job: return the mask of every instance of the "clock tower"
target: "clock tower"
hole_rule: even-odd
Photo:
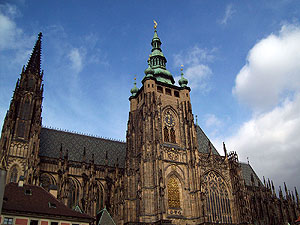
[[[190,98],[190,89],[187,85],[188,81],[183,76],[183,71],[181,67],[181,78],[176,86],[173,76],[166,68],[166,59],[161,49],[161,42],[155,26],[154,35],[151,43],[152,49],[148,62],[148,67],[145,71],[145,75],[142,81],[142,87],[138,89],[135,82],[131,90],[129,120],[128,119],[125,183],[125,224],[152,224],[155,220],[158,224],[179,223],[195,218],[199,221],[202,215],[201,199],[199,179],[199,172],[195,166],[195,160],[198,156],[198,146]]]

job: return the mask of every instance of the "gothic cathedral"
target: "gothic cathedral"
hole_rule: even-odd
[[[194,120],[188,82],[181,69],[181,78],[176,86],[173,76],[166,68],[166,59],[161,49],[161,42],[155,27],[151,53],[142,83],[142,87],[138,89],[135,82],[129,98],[130,108],[126,138],[126,143],[66,131],[42,127],[43,73],[40,68],[41,58],[41,44],[42,34],[40,33],[27,66],[22,69],[21,75],[16,84],[15,90],[3,125],[0,143],[0,166],[7,171],[7,182],[17,182],[21,177],[25,183],[42,186],[69,207],[96,217],[100,210],[106,208],[116,223],[129,225],[138,224],[200,224],[204,225],[215,224],[245,224],[274,225],[293,224],[300,212],[300,203],[298,193],[288,191],[285,184],[285,195],[279,190],[278,198],[273,183],[269,181],[262,182],[249,164],[239,162],[236,152],[227,152],[224,144],[224,156],[220,155],[198,124]]]

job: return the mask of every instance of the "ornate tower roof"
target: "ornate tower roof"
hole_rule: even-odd
[[[152,47],[152,48],[149,60],[149,66],[150,68],[147,68],[145,72],[149,73],[151,68],[151,73],[153,72],[153,74],[157,81],[163,82],[164,83],[173,85],[175,83],[174,79],[172,75],[166,68],[166,63],[167,61],[161,50],[161,44],[162,44],[159,37],[158,36],[156,28],[157,28],[157,24],[154,20],[155,25],[154,28],[154,35],[151,43]]]
[[[41,43],[42,33],[40,32],[38,36],[38,40],[36,42],[30,58],[26,67],[25,71],[26,73],[31,72],[33,74],[39,74],[40,76],[41,67],[40,69],[41,61]]]

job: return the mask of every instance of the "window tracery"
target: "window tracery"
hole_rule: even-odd
[[[231,206],[227,187],[224,180],[218,175],[212,171],[210,172],[204,176],[204,181],[203,185],[206,198],[206,204],[208,220],[210,222],[228,223],[232,223]]]
[[[169,132],[167,127],[165,127],[164,130],[164,140],[165,142],[169,142]]]
[[[167,188],[168,186],[168,202],[169,208],[180,208],[180,197],[179,186],[177,180],[173,175],[169,180],[168,183]]]
[[[11,169],[10,182],[17,182],[18,175],[18,171],[16,166],[13,166]]]
[[[171,143],[176,143],[176,140],[175,131],[172,127],[170,130]]]

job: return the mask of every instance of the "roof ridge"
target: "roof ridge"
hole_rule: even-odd
[[[124,143],[126,143],[126,141],[118,139],[117,139],[106,137],[90,134],[84,133],[82,132],[72,131],[65,129],[59,128],[43,125],[42,124],[42,128],[46,129],[53,130],[61,132],[74,134],[82,136],[95,138],[104,140],[109,141]]]

